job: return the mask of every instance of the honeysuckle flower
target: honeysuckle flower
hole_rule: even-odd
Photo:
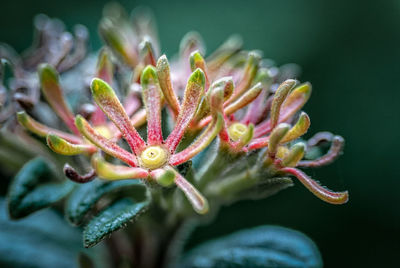
[[[182,103],[177,102],[179,113],[174,128],[167,138],[163,139],[161,124],[162,94],[161,84],[155,67],[149,65],[143,71],[140,79],[141,83],[143,100],[147,116],[147,141],[143,140],[134,127],[119,100],[110,86],[104,81],[100,79],[93,79],[91,86],[93,97],[97,104],[121,132],[133,152],[126,151],[114,142],[101,135],[81,116],[76,117],[76,125],[83,136],[106,153],[117,158],[130,166],[114,165],[106,162],[99,154],[92,162],[98,175],[104,179],[153,179],[163,186],[168,186],[174,183],[182,190],[192,205],[195,211],[201,214],[208,212],[208,205],[207,201],[194,186],[185,179],[174,167],[191,159],[209,145],[218,134],[222,126],[222,115],[217,111],[213,111],[213,118],[207,128],[197,138],[192,144],[180,151],[176,150],[191,122],[204,94],[205,82],[204,72],[200,69],[196,69],[189,77]]]
[[[91,155],[97,151],[97,147],[93,146],[91,143],[84,139],[76,127],[74,115],[66,103],[61,86],[59,82],[59,76],[56,70],[50,64],[41,64],[38,68],[39,79],[43,95],[54,111],[72,133],[72,134],[46,126],[36,121],[24,111],[18,112],[17,117],[20,124],[33,133],[41,137],[45,137],[50,148],[57,153],[64,155],[73,155],[84,154]],[[115,130],[113,125],[106,121],[106,117],[98,107],[88,108],[88,106],[84,105],[81,112],[90,118],[91,122],[100,133],[106,137],[118,140],[120,136],[119,130]],[[113,75],[113,66],[109,58],[109,54],[107,50],[103,50],[99,55],[99,59],[95,76],[103,79],[111,84]],[[83,177],[76,173],[73,168],[66,164],[64,170],[67,176],[72,179],[79,182],[94,178],[95,174],[92,170]],[[141,104],[139,100],[128,96],[125,105],[126,109],[130,111],[131,114],[138,110]],[[144,121],[139,112],[139,117],[134,115],[132,123],[135,125],[141,125]]]

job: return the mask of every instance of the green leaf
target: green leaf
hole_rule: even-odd
[[[187,254],[183,260],[181,267],[190,268],[209,268],[216,267],[220,268],[229,267],[251,267],[255,268],[259,267],[314,268],[323,266],[320,254],[315,244],[307,237],[302,233],[289,229],[277,226],[263,226],[238,232],[223,238],[208,242],[199,246]]]
[[[144,195],[145,187],[143,183],[139,180],[127,180],[115,181],[111,182],[100,180],[96,180],[86,184],[82,184],[77,187],[68,199],[66,204],[65,211],[66,216],[69,221],[73,224],[77,225],[81,224],[85,216],[95,205],[104,195],[109,194],[117,193],[117,192],[121,193],[121,190],[138,190],[139,193],[135,192],[135,194],[139,194]]]
[[[102,240],[107,236],[125,226],[130,222],[135,221],[137,217],[141,214],[147,209],[149,202],[146,201],[138,203],[128,198],[124,198],[117,201],[98,214],[96,217],[91,220],[85,228],[83,232],[84,242],[84,246],[88,248],[94,246]]]
[[[50,206],[59,201],[69,194],[73,187],[73,183],[67,180],[57,183],[49,181],[55,177],[47,163],[41,158],[35,158],[25,164],[12,181],[8,193],[8,207],[11,218],[22,218],[40,209]]]
[[[0,197],[0,267],[27,268],[78,268],[78,254],[83,252],[94,261],[95,266],[100,268],[109,267],[108,255],[105,247],[98,247],[88,250],[83,248],[81,241],[81,232],[76,228],[69,226],[62,217],[51,210],[45,210],[34,214],[25,219],[13,221],[8,218],[6,201]]]

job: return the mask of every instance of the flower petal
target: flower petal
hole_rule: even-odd
[[[251,51],[248,55],[244,69],[242,77],[238,85],[236,86],[234,91],[231,97],[226,101],[225,106],[226,106],[233,102],[240,97],[243,93],[247,91],[251,85],[257,73],[258,67],[259,69],[259,64],[261,59],[261,55],[257,52],[255,51]]]
[[[176,176],[175,179],[175,183],[183,192],[191,204],[193,208],[197,213],[201,214],[205,214],[208,212],[209,208],[208,202],[206,198],[189,182],[182,176],[177,172],[175,171]]]
[[[112,62],[111,61],[110,56],[110,52],[107,48],[103,48],[99,53],[96,69],[96,77],[101,79],[109,84],[112,84],[113,80],[114,67]]]
[[[108,49],[107,48],[103,48],[100,52],[98,58],[96,69],[96,73],[95,77],[99,78],[103,80],[109,84],[112,84],[113,76],[113,65],[110,59],[110,53]],[[106,119],[105,115],[101,109],[96,105],[96,108],[93,114],[90,119],[91,122],[96,125],[100,125],[105,123]]]
[[[345,204],[348,200],[348,191],[340,192],[334,192],[327,189],[322,186],[317,182],[313,180],[309,177],[303,172],[295,168],[291,168],[290,167],[279,169],[283,172],[291,174],[298,178],[301,183],[316,196],[322,200],[329,203],[334,204]]]
[[[281,144],[289,142],[296,139],[305,134],[310,126],[310,119],[308,115],[304,112],[303,111],[300,115],[298,120],[294,126],[292,127],[281,141]]]
[[[64,139],[56,135],[51,133],[52,134],[48,134],[46,139],[47,141],[47,145],[55,152],[59,154],[72,156],[70,155],[76,155],[86,153],[90,154],[96,152],[97,150],[98,149],[94,146],[89,144],[74,144],[70,143]]]
[[[211,124],[203,132],[190,146],[178,153],[171,156],[170,160],[170,164],[175,166],[183,163],[189,160],[206,148],[219,133],[223,125],[223,118],[222,114],[218,114]]]
[[[148,171],[144,169],[136,167],[131,167],[120,165],[116,165],[106,162],[102,156],[96,153],[92,158],[91,162],[98,176],[103,179],[112,180],[132,179],[145,178],[149,175]]]
[[[241,37],[238,35],[232,35],[216,50],[207,58],[207,65],[211,75],[215,73],[217,73],[218,69],[230,58],[239,51],[242,46],[243,42]]]
[[[152,145],[160,145],[163,141],[161,125],[161,91],[157,76],[155,67],[148,65],[143,71],[141,76],[142,94],[144,104],[146,109],[147,119],[147,144],[151,146]]]
[[[304,143],[300,142],[291,146],[289,153],[285,156],[283,158],[281,164],[286,167],[295,167],[299,161],[303,158],[305,150],[306,150],[306,146]]]
[[[67,104],[64,98],[62,90],[59,83],[59,79],[57,71],[49,64],[41,64],[38,68],[39,79],[40,81],[42,93],[56,114],[63,120],[70,130],[76,134],[79,134],[79,132],[74,124],[74,116]]]
[[[334,136],[332,140],[332,142],[331,146],[329,150],[326,154],[319,158],[314,160],[308,160],[300,161],[297,166],[306,167],[317,167],[321,166],[326,165],[332,162],[339,156],[343,149],[344,145],[344,139],[340,136]]]
[[[146,145],[132,124],[128,116],[122,106],[114,91],[107,83],[100,79],[96,78],[92,80],[91,87],[94,100],[108,117],[119,129],[129,145],[135,154],[138,156]]]
[[[143,41],[139,44],[139,50],[141,61],[145,65],[147,66],[148,65],[156,66],[156,60],[153,47],[149,38],[145,37]]]
[[[210,84],[207,73],[207,68],[206,63],[200,52],[197,50],[193,52],[192,52],[189,58],[192,72],[199,68],[204,72],[205,78],[205,91],[206,93],[208,89]]]
[[[233,143],[234,148],[232,148],[236,151],[239,151],[251,141],[253,137],[254,131],[254,126],[253,124],[249,124],[245,133],[242,134],[242,135],[237,142]]]
[[[85,175],[81,175],[72,167],[67,163],[64,166],[63,171],[66,177],[71,180],[78,183],[86,183],[91,181],[95,179],[96,177],[96,172],[92,169],[86,174]]]
[[[84,136],[91,142],[102,150],[108,154],[113,156],[132,166],[133,167],[137,166],[137,161],[136,156],[128,152],[120,147],[115,143],[107,139],[90,126],[90,125],[82,116],[78,115],[76,118],[76,125],[80,132]]]
[[[291,92],[287,97],[285,101],[280,109],[278,123],[284,122],[292,116],[301,109],[308,100],[311,94],[311,86],[308,82],[300,85],[293,90]],[[255,132],[255,136],[258,137],[262,136],[268,133],[272,130],[272,120],[268,120],[258,125],[257,126]]]
[[[283,103],[286,99],[292,89],[296,84],[296,80],[290,79],[288,79],[281,84],[276,91],[272,102],[271,110],[270,114],[271,128],[275,128],[275,127],[278,123],[279,118],[281,110],[281,107]]]
[[[198,68],[193,72],[189,78],[185,91],[183,103],[181,107],[181,111],[178,117],[177,122],[174,129],[170,134],[165,142],[170,151],[174,152],[193,117],[199,105],[200,101],[204,94],[205,77],[203,71]]]
[[[229,105],[224,109],[226,115],[229,115],[234,113],[238,110],[244,107],[250,103],[255,99],[256,99],[261,92],[263,88],[261,83],[257,83],[257,84],[247,91],[235,101]]]
[[[22,111],[17,113],[17,118],[19,123],[24,127],[33,133],[41,137],[45,137],[49,134],[52,133],[66,140],[71,143],[78,144],[82,143],[82,139],[74,135],[57,130],[46,126],[36,121],[28,115],[25,111]]]
[[[281,140],[286,134],[289,130],[291,126],[285,123],[281,123],[275,128],[274,129],[269,137],[268,148],[266,153],[268,157],[266,158],[269,159],[275,159],[276,153]]]
[[[162,90],[164,96],[171,109],[176,117],[178,117],[180,110],[180,105],[178,100],[173,89],[171,80],[170,69],[169,63],[167,58],[164,54],[158,59],[157,64],[157,73],[159,80],[160,86]]]

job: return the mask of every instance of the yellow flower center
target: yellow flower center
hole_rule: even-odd
[[[156,169],[162,166],[166,163],[168,159],[168,155],[167,151],[163,148],[159,146],[150,146],[143,151],[140,156],[140,161],[142,166],[148,169]]]
[[[281,159],[285,157],[289,152],[289,149],[285,146],[279,146],[277,150],[276,156]]]
[[[99,125],[101,126],[96,126],[95,129],[99,134],[108,139],[110,139],[114,136],[113,135],[108,127],[104,125]]]
[[[230,125],[228,129],[228,133],[230,138],[234,141],[236,141],[240,139],[247,130],[248,128],[247,126],[241,123],[235,123],[231,125]]]

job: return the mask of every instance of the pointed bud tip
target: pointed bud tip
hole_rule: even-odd
[[[262,56],[260,52],[258,51],[251,51],[248,53],[248,57],[247,60],[248,64],[253,65],[258,65],[260,63]]]
[[[56,146],[62,142],[62,139],[58,136],[54,134],[51,133],[47,135],[46,139],[47,143],[50,148],[54,146]]]
[[[157,62],[157,68],[160,64],[160,66],[164,66],[164,65],[168,64],[169,67],[169,63],[166,55],[164,54],[160,56]]]
[[[204,59],[200,52],[198,51],[200,50],[196,50],[192,52],[190,56],[190,60],[194,62],[200,61],[204,61]]]
[[[205,82],[205,75],[203,71],[199,68],[197,68],[191,75],[189,79],[189,82],[196,83],[202,85],[204,88]]]
[[[75,118],[75,124],[80,131],[82,129],[85,122],[86,121],[83,116],[79,115],[78,114]]]
[[[142,72],[141,79],[141,83],[142,85],[146,85],[152,82],[154,83],[158,79],[157,72],[156,68],[155,67],[151,65],[147,65],[143,70]]]
[[[103,80],[99,78],[93,78],[91,82],[91,90],[94,97],[96,97],[99,95],[110,93],[112,90],[108,83]]]
[[[24,111],[20,111],[18,112],[17,113],[17,120],[22,124],[23,124],[28,121],[28,116],[26,112]]]
[[[305,83],[304,83],[298,86],[295,90],[300,92],[303,93],[306,98],[308,98],[311,94],[312,90],[312,86],[311,83],[307,82]]]
[[[47,63],[43,63],[38,66],[38,72],[40,81],[43,85],[43,83],[54,82],[58,83],[58,73],[54,67]]]

